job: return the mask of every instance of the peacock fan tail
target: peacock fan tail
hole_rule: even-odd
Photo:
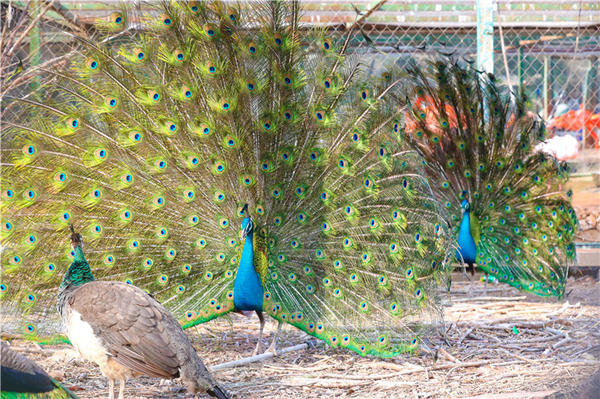
[[[323,31],[301,30],[297,3],[282,1],[244,5],[215,2],[166,2],[142,18],[143,33],[126,41],[120,31],[137,22],[125,8],[100,25],[109,39],[82,42],[81,53],[68,71],[44,71],[56,78],[43,101],[20,100],[29,113],[21,120],[4,122],[11,133],[2,151],[3,325],[33,338],[56,332],[55,295],[62,276],[72,259],[68,228],[72,222],[83,236],[86,256],[97,278],[132,283],[153,294],[188,327],[234,311],[234,283],[248,232],[253,231],[254,270],[260,274],[262,308],[271,316],[336,346],[383,357],[414,350],[422,337],[442,320],[437,289],[446,275],[444,266],[450,255],[443,207],[436,201],[424,175],[422,158],[404,144],[397,121],[399,108],[384,106],[382,99],[400,79],[386,73],[381,79],[364,79],[359,62],[344,54],[348,40],[328,38]]]
[[[408,69],[409,89],[404,89],[402,101],[408,103],[408,111],[405,115],[406,136],[423,155],[427,163],[427,173],[436,195],[451,215],[450,220],[459,248],[455,258],[466,263],[475,264],[487,274],[518,289],[545,296],[563,297],[568,268],[575,258],[574,238],[577,221],[570,199],[571,193],[562,193],[561,186],[567,179],[566,165],[549,156],[535,150],[536,144],[544,140],[544,126],[532,112],[527,111],[525,98],[512,96],[508,90],[497,85],[493,78],[452,60],[431,61],[425,68],[414,65]]]

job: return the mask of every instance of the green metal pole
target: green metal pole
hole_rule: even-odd
[[[543,82],[543,114],[544,120],[548,121],[549,101],[549,85],[550,63],[550,56],[544,56]]]
[[[594,112],[595,108],[598,103],[598,84],[599,84],[597,76],[598,74],[598,57],[592,57],[590,60],[590,68],[588,72],[589,91],[590,93],[585,104],[586,109],[591,110],[589,111]]]
[[[477,0],[476,6],[477,22],[477,68],[490,73],[494,73],[494,27],[493,0]]]
[[[30,37],[29,49],[30,55],[30,67],[35,67],[39,65],[41,60],[41,36],[40,23],[41,22],[37,21],[31,30],[29,35]],[[40,7],[39,0],[31,0],[32,5],[31,10],[31,18],[35,20],[36,14],[40,12]],[[34,90],[40,87],[40,78],[37,74],[31,84],[31,89]]]
[[[524,90],[523,85],[523,52],[521,47],[517,47],[518,65],[518,74],[519,90],[522,92]]]
[[[585,73],[584,78],[582,90],[582,99],[581,108],[584,109],[586,108],[588,101],[588,88],[590,80],[589,80],[591,73],[590,73],[593,67],[591,60],[587,60],[589,63],[589,70]],[[587,135],[587,130],[584,123],[583,116],[582,117],[582,145],[584,150],[585,150]]]

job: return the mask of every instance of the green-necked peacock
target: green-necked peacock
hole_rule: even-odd
[[[422,158],[402,142],[397,107],[385,106],[382,100],[400,80],[390,73],[376,80],[365,79],[359,62],[346,55],[347,38],[337,40],[301,27],[297,2],[277,1],[240,5],[214,2],[165,2],[139,20],[125,8],[98,25],[108,39],[82,42],[82,51],[69,71],[46,71],[56,78],[43,100],[20,100],[28,113],[21,121],[4,121],[9,131],[2,153],[2,190],[3,300],[12,308],[4,313],[5,325],[20,329],[29,336],[47,335],[55,330],[54,299],[59,279],[75,254],[64,239],[69,224],[74,222],[86,242],[86,256],[97,279],[122,280],[148,291],[189,327],[234,311],[255,311],[292,325],[335,346],[384,357],[416,349],[423,332],[440,321],[436,287],[444,277],[449,245],[444,221],[444,209],[436,202],[423,174]],[[122,33],[129,26],[143,26],[144,32],[130,40]]]
[[[544,139],[544,126],[532,113],[527,111],[525,98],[516,97],[495,83],[494,78],[451,60],[429,62],[426,68],[413,66],[408,68],[409,88],[403,93],[410,107],[406,117],[406,136],[421,152],[427,161],[427,172],[437,196],[452,216],[449,221],[457,237],[458,248],[456,258],[468,265],[473,273],[475,265],[499,281],[536,294],[563,297],[569,263],[575,259],[574,235],[577,219],[570,202],[571,193],[562,193],[559,185],[567,179],[566,167],[553,158],[534,150],[535,146]]]

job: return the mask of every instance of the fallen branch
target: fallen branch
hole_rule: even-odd
[[[544,391],[528,392],[521,391],[517,392],[513,392],[494,394],[484,394],[475,396],[463,397],[457,399],[510,399],[525,398],[529,399],[540,398],[545,398],[557,391]]]
[[[438,350],[440,354],[448,360],[455,363],[460,363],[460,361],[455,357],[442,348],[440,347]]]
[[[463,344],[461,343],[471,334],[474,329],[474,327],[470,327],[460,338],[457,342],[457,345]]]
[[[523,300],[527,298],[526,296],[508,297],[500,297],[484,296],[479,297],[457,298],[452,298],[452,302],[457,303],[463,302],[467,302],[472,303],[476,301],[481,301],[490,302],[495,301],[508,302],[519,301]]]
[[[209,368],[212,371],[220,370],[230,368],[236,367],[252,363],[257,362],[263,361],[274,357],[274,354],[271,352],[265,352],[265,353],[237,360],[216,365]],[[309,348],[309,347],[314,346],[314,341],[309,343],[305,343],[281,349],[278,353],[278,355]]]

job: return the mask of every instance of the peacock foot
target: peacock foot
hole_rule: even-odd
[[[253,352],[252,351],[252,356],[255,356],[262,352],[261,351],[262,344],[260,340],[259,340]]]
[[[269,353],[269,352],[273,354],[273,356],[278,356],[279,354],[277,349],[277,345],[274,340],[274,342],[266,349],[267,350],[263,353]]]

